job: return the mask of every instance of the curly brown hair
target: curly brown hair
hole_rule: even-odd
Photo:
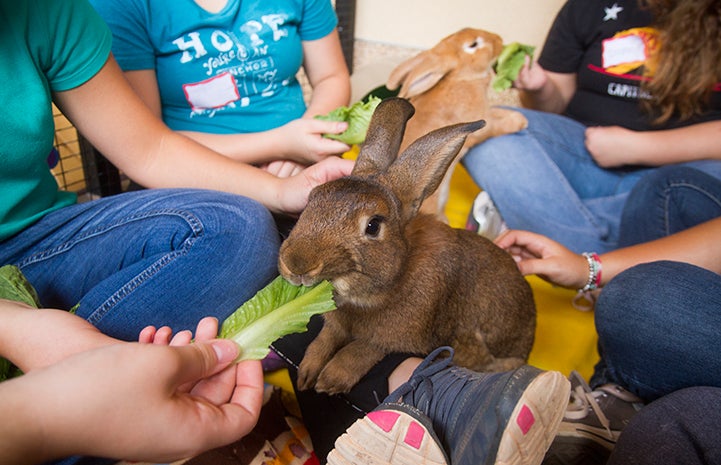
[[[683,120],[702,113],[706,107],[714,87],[721,79],[721,0],[638,0],[642,8],[646,8],[654,15],[655,21],[653,25],[659,32],[660,46],[656,60],[656,70],[652,79],[644,83],[644,87],[652,96],[651,100],[643,102],[646,109],[656,116],[656,123],[663,123],[673,115],[677,115]]]

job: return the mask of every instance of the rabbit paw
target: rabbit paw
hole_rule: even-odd
[[[353,386],[358,383],[361,377],[364,373],[358,373],[357,371],[351,370],[349,366],[331,361],[321,372],[315,384],[315,391],[328,394],[339,394],[349,392]]]
[[[517,132],[527,128],[528,122],[525,116],[521,113],[514,110],[495,107],[489,110],[489,119],[491,122],[491,136],[495,136]]]
[[[314,387],[317,379],[323,368],[322,362],[320,360],[305,356],[298,367],[298,373],[297,386],[299,390],[308,390]]]

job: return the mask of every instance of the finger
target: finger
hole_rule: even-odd
[[[339,121],[330,121],[315,119],[314,118],[310,129],[314,132],[324,134],[322,133],[339,134],[345,131],[348,127],[348,123]]]
[[[263,393],[264,384],[262,368],[260,361],[254,360],[247,360],[237,364],[236,371],[236,387],[230,402],[240,405],[250,413],[254,415],[259,414]]]
[[[240,350],[238,345],[234,341],[223,339],[215,339],[211,341],[205,341],[176,348],[179,359],[179,365],[176,370],[176,374],[175,381],[180,385],[187,382],[196,381],[207,378],[221,371],[235,361],[239,354]]]
[[[138,342],[146,344],[148,343],[152,343],[154,339],[156,332],[156,328],[153,326],[148,326],[143,328],[139,334],[138,338]]]
[[[163,345],[167,345],[170,343],[170,339],[172,335],[172,329],[167,326],[163,326],[156,331],[153,342],[155,344]]]
[[[196,342],[199,342],[211,340],[217,337],[219,328],[218,319],[214,317],[205,317],[199,321],[196,328],[195,339]]]
[[[174,335],[170,341],[168,345],[175,346],[180,346],[187,345],[191,343],[193,338],[192,332],[188,330],[183,330]]]

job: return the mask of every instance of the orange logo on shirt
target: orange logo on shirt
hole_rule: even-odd
[[[605,71],[612,74],[621,75],[628,74],[643,67],[642,74],[647,77],[653,76],[656,68],[656,55],[660,44],[658,33],[655,29],[647,27],[640,27],[618,32],[612,37],[603,41],[602,46],[602,65]]]

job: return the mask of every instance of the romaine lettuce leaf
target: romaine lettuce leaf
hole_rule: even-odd
[[[494,69],[496,75],[492,83],[492,88],[498,92],[508,89],[517,78],[521,68],[527,55],[532,57],[536,47],[514,42],[505,46],[494,64]]]
[[[242,349],[238,360],[263,359],[269,352],[269,347],[272,342],[288,334],[306,331],[311,316],[336,309],[333,297],[333,285],[326,280],[311,287],[293,285],[279,276],[239,308],[222,323],[219,337],[234,340]]]
[[[360,101],[355,103],[349,107],[340,107],[325,115],[320,115],[316,116],[317,119],[331,121],[344,121],[348,123],[348,127],[343,133],[337,134],[324,134],[324,137],[331,139],[338,140],[349,145],[360,144],[364,142],[369,124],[374,110],[381,101],[379,97],[370,96],[366,102]]]

